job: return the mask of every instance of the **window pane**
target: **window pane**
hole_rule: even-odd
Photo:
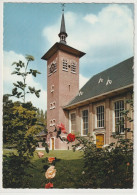
[[[76,116],[74,112],[72,115],[71,113],[71,133],[75,133],[76,127]]]
[[[98,107],[97,108],[97,127],[104,127],[104,106],[100,106]]]
[[[83,135],[87,135],[88,133],[88,110],[84,110],[82,113],[83,129]]]
[[[115,123],[116,131],[120,132],[118,133],[124,132],[124,117],[122,115],[121,111],[125,110],[124,109],[124,101],[122,100],[115,102]]]

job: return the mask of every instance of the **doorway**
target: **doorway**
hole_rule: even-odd
[[[54,142],[54,138],[51,138],[51,149],[54,150],[55,143]]]
[[[97,134],[96,137],[96,147],[98,148],[102,148],[102,147],[104,144],[104,134]]]

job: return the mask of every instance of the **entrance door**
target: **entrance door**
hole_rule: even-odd
[[[102,147],[104,144],[104,134],[97,134],[96,137],[96,147],[98,148],[102,148]]]
[[[51,142],[52,150],[54,150],[54,138],[51,138]]]

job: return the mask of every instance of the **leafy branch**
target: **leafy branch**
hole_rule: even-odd
[[[32,76],[36,77],[38,73],[39,74],[42,74],[39,71],[31,69],[28,70],[28,68],[29,62],[34,61],[34,57],[30,55],[26,55],[26,57],[25,57],[27,61],[27,63],[26,64],[20,60],[18,61],[20,62],[13,62],[12,66],[13,65],[15,66],[15,70],[11,73],[14,74],[15,74],[22,77],[23,81],[22,83],[22,81],[18,81],[15,83],[13,83],[14,87],[12,91],[12,94],[9,96],[13,96],[18,98],[22,98],[24,103],[25,103],[26,95],[27,94],[32,93],[30,94],[35,94],[39,99],[40,95],[41,94],[39,94],[41,90],[36,90],[35,87],[32,87],[28,86],[28,90],[26,90],[27,86],[26,81],[27,76],[31,74]]]

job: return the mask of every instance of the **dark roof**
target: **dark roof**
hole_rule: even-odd
[[[64,13],[63,15],[62,13],[62,17],[60,30],[60,34],[63,33],[65,33],[67,36],[65,25]]]
[[[93,98],[105,93],[110,92],[117,89],[133,84],[133,57],[130,58],[114,66],[109,68],[104,71],[97,74],[92,77],[80,90],[80,91],[84,94],[80,95],[79,94],[67,105],[63,107],[66,108],[74,104],[76,104],[87,99]],[[107,86],[106,84],[109,78],[109,80],[110,80]],[[103,79],[103,82],[101,82],[101,79]]]
[[[60,43],[56,42],[44,55],[41,59],[46,60],[47,60],[59,50],[63,51],[78,57],[83,57],[81,56],[85,55],[85,53],[78,50],[67,45]]]

